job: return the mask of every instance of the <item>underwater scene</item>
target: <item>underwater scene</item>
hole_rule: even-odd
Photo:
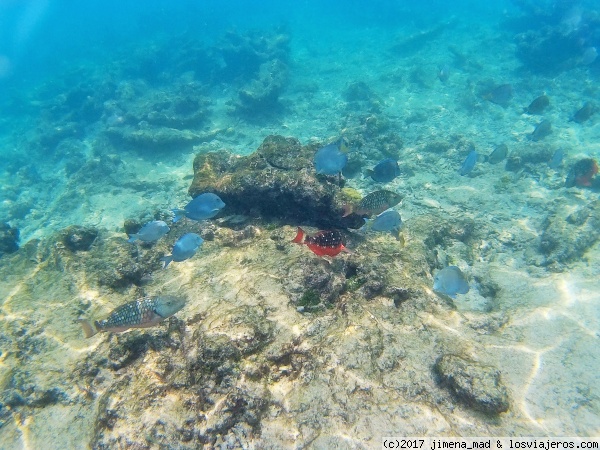
[[[598,437],[600,429],[600,2],[580,0],[442,0],[162,1],[0,0],[0,449],[381,449],[383,436],[563,436]]]

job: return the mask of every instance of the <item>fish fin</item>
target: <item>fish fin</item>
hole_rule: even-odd
[[[173,209],[172,211],[174,215],[172,222],[175,223],[180,220],[183,216],[185,212],[184,210],[178,209]]]
[[[363,226],[358,229],[358,232],[363,234],[367,232],[369,221],[369,219],[365,218],[362,219],[365,221],[365,222]]]
[[[302,228],[298,227],[297,233],[295,238],[291,241],[294,243],[303,243],[304,237],[305,237],[305,233],[303,229],[302,231]]]
[[[130,235],[128,240],[126,241],[129,243],[133,243],[137,240],[139,235],[137,234],[133,234],[131,235]]]
[[[339,150],[343,153],[347,153],[349,152],[349,148],[348,141],[343,137],[341,137],[337,142]]]
[[[353,213],[353,206],[349,204],[345,204],[343,207],[344,212],[343,213],[342,217],[346,217]]]
[[[173,259],[173,256],[171,255],[167,256],[165,256],[160,258],[160,261],[164,262],[163,270],[164,269],[168,268],[167,267]]]
[[[93,336],[98,333],[99,329],[96,321],[95,325],[95,329],[92,325],[88,320],[82,319],[78,321],[82,326],[85,336],[85,338],[89,338]]]
[[[341,251],[341,252],[350,253],[348,254],[353,254],[353,251],[352,251],[344,246],[342,246]]]

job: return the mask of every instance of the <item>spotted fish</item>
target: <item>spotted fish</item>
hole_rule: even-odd
[[[314,253],[319,256],[328,256],[333,257],[343,251],[348,252],[343,243],[343,238],[341,234],[338,230],[325,230],[319,231],[312,236],[309,236],[298,226],[297,234],[292,243],[305,244]]]
[[[400,194],[386,190],[379,190],[369,194],[362,199],[356,206],[349,205],[345,205],[343,217],[345,217],[353,213],[359,215],[368,215],[370,216],[379,214],[387,209],[391,208],[399,203],[404,197]]]
[[[87,320],[80,320],[86,338],[90,338],[99,332],[121,332],[133,328],[145,328],[154,326],[166,318],[171,316],[184,307],[185,303],[185,299],[180,297],[168,296],[158,296],[154,297],[146,297],[123,304],[111,312],[107,318],[103,320],[95,321],[93,325]]]

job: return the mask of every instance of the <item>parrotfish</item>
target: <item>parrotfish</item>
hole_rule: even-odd
[[[499,144],[493,151],[489,156],[488,158],[488,162],[492,164],[496,164],[502,161],[507,158],[508,152],[508,148],[506,144]]]
[[[137,233],[131,234],[128,240],[129,243],[133,243],[137,240],[144,242],[152,242],[156,241],[170,231],[170,229],[167,224],[163,221],[152,221],[143,226]]]
[[[400,169],[397,161],[391,158],[388,158],[381,161],[372,169],[367,169],[367,173],[374,181],[379,182],[389,182],[393,180],[400,175]]]
[[[187,233],[177,240],[173,247],[171,255],[160,258],[160,260],[164,262],[164,269],[169,265],[171,261],[180,262],[193,257],[204,241],[200,236],[194,233]]]
[[[532,101],[528,107],[523,109],[525,113],[532,114],[542,114],[545,108],[549,106],[549,97],[545,95],[541,95]]]
[[[378,190],[367,195],[359,202],[357,206],[347,205],[344,208],[343,218],[353,213],[359,215],[370,215],[368,216],[376,215],[398,204],[404,197],[400,194],[386,190]]]
[[[399,213],[391,208],[379,214],[376,218],[370,220],[365,218],[365,225],[358,230],[363,232],[369,229],[376,231],[387,232],[389,231],[398,240],[400,235],[400,230],[402,226],[402,221]]]
[[[296,237],[292,241],[293,243],[304,244],[314,253],[319,256],[328,256],[333,257],[337,255],[342,251],[349,252],[343,244],[343,238],[341,234],[338,230],[321,230],[312,236],[308,236],[299,226],[298,228]]]
[[[99,332],[121,332],[133,328],[144,328],[151,327],[159,323],[163,320],[173,315],[183,308],[185,304],[185,299],[180,297],[168,296],[158,296],[154,297],[146,297],[126,303],[113,310],[105,320],[95,321],[93,325],[87,320],[80,320],[86,338],[90,338]]]
[[[462,164],[462,165],[458,172],[461,176],[465,176],[466,175],[472,171],[477,161],[478,161],[479,155],[475,150],[471,150]]]
[[[172,211],[175,215],[173,222],[177,222],[181,217],[185,216],[190,219],[199,221],[209,219],[217,215],[220,210],[225,206],[225,204],[220,197],[213,193],[203,193],[192,200],[182,209],[173,209]]]
[[[586,158],[578,161],[572,166],[566,178],[565,185],[568,188],[576,186],[585,187],[591,186],[595,176],[598,173],[599,169],[597,162],[591,158]]]
[[[438,272],[434,277],[433,291],[450,296],[451,298],[455,298],[457,294],[465,294],[469,292],[469,286],[461,270],[456,266],[448,266]]]
[[[551,121],[547,120],[544,120],[538,124],[530,135],[530,139],[537,142],[541,140],[547,136],[552,133]]]
[[[321,148],[317,151],[314,157],[314,161],[316,173],[327,175],[338,175],[346,165],[348,161],[347,151],[347,147],[343,138],[333,143],[332,143]]]

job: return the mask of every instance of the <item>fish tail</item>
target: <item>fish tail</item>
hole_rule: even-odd
[[[173,209],[172,212],[174,215],[172,222],[175,223],[180,220],[183,216],[184,214],[184,210],[178,209]]]
[[[164,269],[168,268],[167,267],[173,259],[173,256],[171,255],[167,256],[165,256],[160,258],[160,261],[164,262],[163,270]]]
[[[353,213],[353,206],[349,204],[345,204],[343,208],[344,211],[342,217],[346,217]]]
[[[295,238],[291,241],[294,243],[303,243],[304,237],[305,237],[305,233],[303,229],[302,231],[302,228],[298,227],[297,233]]]
[[[89,338],[93,336],[98,333],[99,329],[97,322],[95,324],[95,329],[94,327],[88,320],[82,319],[78,321],[82,326],[85,336],[85,338]]]

